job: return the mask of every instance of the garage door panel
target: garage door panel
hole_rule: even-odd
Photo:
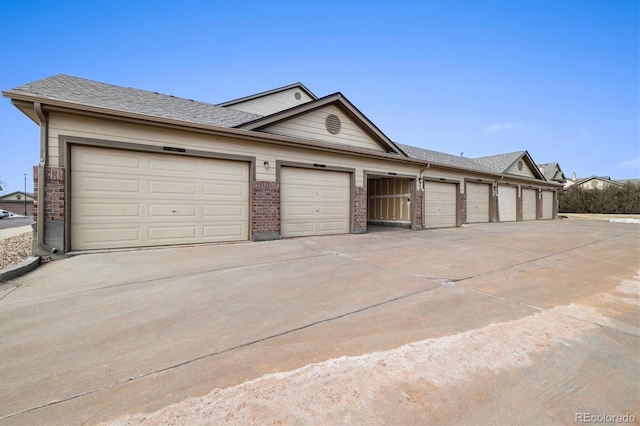
[[[326,171],[283,167],[280,174],[281,186],[281,236],[286,237],[342,233],[349,233],[350,215],[350,188],[351,182],[350,175],[344,172]]]
[[[331,187],[331,186],[340,188],[350,184],[350,178],[348,174],[339,172],[320,172],[320,174],[316,175],[317,179],[316,178],[317,182],[326,187]]]
[[[118,243],[120,247],[133,247],[141,245],[143,240],[141,229],[135,226],[123,227],[105,226],[98,229],[91,228],[87,226],[80,226],[72,237],[72,247],[75,241],[76,245],[82,244],[83,248],[89,249],[96,248],[104,248],[105,242],[114,242]],[[82,238],[78,238],[81,234]]]
[[[498,200],[500,221],[505,222],[516,221],[517,217],[517,187],[500,186],[498,190]]]
[[[197,224],[172,225],[170,226],[164,224],[161,226],[148,226],[148,237],[149,241],[161,244],[175,244],[177,240],[179,242],[188,243],[196,239],[197,235]]]
[[[344,233],[348,233],[348,229],[345,225],[344,221],[324,221],[318,224],[318,234],[331,234]]]
[[[239,199],[247,199],[247,189],[246,185],[239,183],[229,183],[225,184],[215,183],[205,183],[203,189],[203,196],[207,199],[219,199],[223,200],[230,199],[229,197],[233,197]]]
[[[247,240],[249,235],[249,163],[213,159],[180,157],[164,154],[119,151],[111,149],[86,147],[72,147],[71,152],[71,249],[116,248],[222,241]],[[229,180],[230,173],[226,173],[222,183],[213,172],[219,164],[223,170],[234,170],[237,180]],[[92,162],[100,164],[103,171],[78,171],[76,165],[88,167]],[[120,172],[123,158],[129,174],[113,173],[109,166]],[[211,172],[205,178],[203,171],[207,167]],[[167,178],[171,173],[176,174],[175,178]],[[135,169],[137,174],[130,172]]]
[[[80,215],[84,218],[83,222],[85,223],[98,220],[101,221],[106,219],[121,218],[124,220],[129,220],[129,218],[134,218],[140,215],[141,203],[115,203],[93,202],[85,202],[79,209]]]
[[[207,242],[225,241],[242,240],[244,235],[246,232],[246,227],[244,226],[231,223],[222,223],[218,225],[210,225],[203,228],[204,233],[203,237]]]
[[[424,185],[424,205],[423,210],[424,224],[425,228],[430,228],[453,227],[457,226],[457,205],[458,189],[456,184],[443,182],[436,182],[426,181]]]
[[[179,218],[183,219],[188,218],[192,220],[197,216],[197,205],[193,204],[185,205],[177,205],[176,203],[168,204],[163,204],[149,203],[148,208],[149,213],[148,215],[150,219],[154,219]]]
[[[489,205],[490,185],[486,184],[467,182],[467,223],[484,223],[489,222]]]
[[[315,221],[308,221],[306,222],[302,222],[296,223],[292,222],[288,223],[283,223],[281,231],[282,235],[288,237],[295,237],[313,235],[317,234]]]
[[[151,175],[186,177],[194,177],[197,171],[199,162],[195,160],[177,157],[169,159],[151,158],[149,160],[149,171]]]
[[[316,209],[314,205],[307,205],[289,204],[286,208],[286,215],[291,218],[303,218],[312,219],[315,215],[315,211]]]
[[[150,179],[148,183],[148,193],[150,196],[169,197],[192,197],[198,194],[197,188],[199,183],[195,182],[184,182],[164,180],[160,180]]]
[[[103,197],[105,192],[111,192],[115,194],[124,193],[129,195],[138,196],[142,194],[142,186],[140,181],[132,176],[128,178],[124,177],[97,176],[84,172],[75,175],[76,179],[72,179],[72,193],[76,194],[80,197],[84,196],[89,197]]]
[[[348,213],[344,206],[340,205],[319,205],[316,210],[323,216],[344,218]]]
[[[537,216],[536,202],[537,200],[537,194],[536,190],[530,189],[522,189],[522,198],[523,212],[522,216],[523,220],[536,220]]]
[[[345,199],[349,199],[349,191],[346,189],[337,189],[319,188],[318,195],[320,198],[328,202],[334,202],[343,203]]]
[[[108,172],[111,174],[117,174],[121,173],[128,174],[137,174],[141,172],[142,166],[140,159],[137,155],[133,155],[129,154],[124,151],[118,152],[112,150],[103,154],[104,153],[92,152],[85,152],[83,156],[77,158],[73,165],[74,170],[78,171],[99,172]]]
[[[237,219],[238,217],[242,217],[248,219],[248,214],[246,207],[237,205],[204,205],[203,208],[204,209],[203,214],[204,218],[215,218],[219,220],[230,219]]]
[[[219,163],[215,165],[205,164],[203,168],[203,176],[214,176],[216,180],[225,181],[229,181],[248,180],[248,168],[231,161],[219,161]]]
[[[542,191],[542,219],[553,219],[553,192],[549,191]]]

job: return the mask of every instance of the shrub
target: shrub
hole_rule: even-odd
[[[608,186],[602,189],[584,189],[580,187],[571,187],[561,190],[558,196],[560,213],[591,213],[614,214],[640,214],[640,185],[632,183],[627,183],[623,186],[613,185]]]

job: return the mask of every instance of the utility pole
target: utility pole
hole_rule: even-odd
[[[27,189],[26,182],[27,174],[25,172],[24,177],[24,215],[27,216],[27,196],[26,187]]]

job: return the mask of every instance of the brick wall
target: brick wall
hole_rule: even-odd
[[[254,181],[253,190],[253,211],[252,230],[254,234],[254,239],[275,239],[279,238],[280,228],[280,187],[279,182],[259,181]]]
[[[416,199],[415,198],[416,206],[416,212],[415,225],[416,229],[422,229],[423,225],[423,205],[424,207],[423,200],[423,191],[419,190],[416,190],[416,195],[415,193]]]
[[[466,193],[463,193],[459,195],[460,220],[460,222],[463,224],[467,223],[467,210]]]
[[[24,201],[5,201],[0,203],[0,209],[4,210],[21,215],[24,215],[25,205]],[[28,200],[26,205],[27,209],[27,216],[33,216],[33,202]]]
[[[58,167],[52,167],[50,166],[45,168],[44,209],[45,220],[50,221],[64,221],[65,198],[64,173],[64,168]],[[34,220],[37,220],[37,213],[38,205],[41,201],[38,191],[38,170],[39,166],[34,166],[34,195],[33,212]]]
[[[363,187],[355,187],[354,220],[354,233],[358,234],[361,233],[366,233],[367,229],[367,190]]]

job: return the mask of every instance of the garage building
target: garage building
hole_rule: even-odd
[[[376,224],[415,229],[453,227],[466,223],[531,220],[531,195],[528,191],[525,215],[523,188],[536,194],[535,218],[552,218],[556,215],[555,194],[559,184],[547,181],[525,151],[494,158],[469,159],[395,143],[339,92],[318,98],[300,82],[216,105],[127,87],[121,87],[65,75],[57,75],[3,92],[22,112],[40,126],[41,161],[34,169],[36,231],[33,253],[43,253],[235,241],[255,241],[304,236],[367,232],[367,227]]]

